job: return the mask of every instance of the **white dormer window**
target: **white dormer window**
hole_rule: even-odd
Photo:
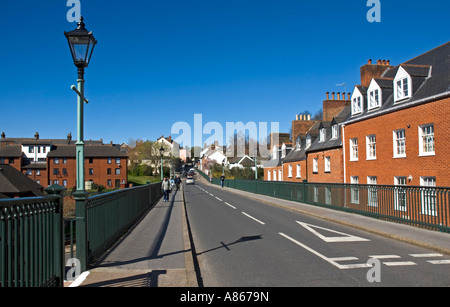
[[[281,150],[282,148],[282,151],[281,158],[285,158],[286,156],[286,146],[287,145],[283,144]]]
[[[412,81],[410,75],[401,67],[400,67],[395,78],[394,79],[394,102],[403,101],[401,100],[409,99],[412,95]]]
[[[319,142],[324,142],[325,138],[325,128],[321,128],[323,129],[320,129],[319,140]]]
[[[272,155],[273,159],[277,159],[277,151],[278,151],[276,146],[274,146],[272,151]]]
[[[376,90],[369,92],[369,109],[373,109],[379,107],[380,107],[380,98],[379,91],[377,88]]]
[[[338,125],[336,124],[332,126],[332,139],[337,139],[338,137]]]
[[[309,148],[311,145],[311,138],[308,134],[306,141],[306,148]]]
[[[299,138],[297,138],[296,143],[296,149],[295,150],[297,151],[301,149],[301,139]]]
[[[381,89],[378,84],[373,78],[368,89],[368,110],[378,109],[381,105],[382,95]]]
[[[357,87],[355,87],[351,100],[352,102],[351,107],[352,105],[352,115],[357,115],[363,112],[363,96]]]

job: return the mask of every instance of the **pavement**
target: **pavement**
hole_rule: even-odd
[[[161,199],[155,207],[125,236],[116,244],[102,261],[88,272],[84,272],[78,280],[74,282],[72,286],[87,287],[198,287],[194,262],[193,252],[189,232],[189,226],[184,203],[184,190],[172,194],[169,204]],[[242,191],[224,187],[224,190],[266,203],[330,221],[353,227],[368,232],[429,249],[439,253],[450,255],[450,234],[397,223],[384,221],[356,214],[339,211]],[[196,179],[217,189],[223,189],[219,186],[210,184],[200,175]]]
[[[83,272],[76,281],[65,285],[69,287],[198,287],[187,226],[187,221],[184,203],[184,194],[182,188],[178,191],[173,191],[170,196],[170,202],[164,202],[162,197],[155,206],[107,252],[103,259],[87,272]]]

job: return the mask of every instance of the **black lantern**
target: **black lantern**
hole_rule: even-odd
[[[83,17],[81,17],[78,26],[75,30],[68,32],[63,32],[67,38],[70,48],[74,63],[79,69],[83,69],[88,67],[94,48],[97,43],[93,35],[93,33],[86,30]]]
[[[160,155],[163,156],[165,150],[162,146],[159,150],[160,151]]]

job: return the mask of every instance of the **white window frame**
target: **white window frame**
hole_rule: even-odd
[[[405,158],[406,156],[406,134],[405,129],[401,129],[393,131],[393,157],[396,158]]]
[[[280,168],[278,171],[278,181],[283,181],[282,171]]]
[[[412,94],[412,80],[410,76],[403,68],[404,67],[400,67],[395,78],[394,79],[393,83],[394,91],[394,103],[403,101],[408,99],[411,98]]]
[[[374,135],[368,135],[366,138],[366,160],[376,160],[377,157],[376,153],[376,135],[372,134]]]
[[[425,124],[427,125],[422,125],[417,129],[419,129],[418,133],[419,137],[419,156],[431,156],[435,155],[435,139],[434,134],[435,136],[434,124]],[[432,131],[424,131],[425,129],[429,129],[431,127]],[[430,145],[427,146],[428,143],[431,144],[431,148]],[[424,143],[427,142],[427,144]]]
[[[361,93],[357,87],[355,87],[355,89],[352,95],[351,100],[352,116],[361,114],[363,111],[364,98]]]
[[[367,179],[367,184],[371,186],[368,186],[368,204],[366,205],[373,207],[378,207],[378,189],[375,187],[373,186],[377,185],[377,177],[375,176],[368,176]]]
[[[273,181],[277,181],[277,172],[275,168],[273,171]]]
[[[301,178],[301,166],[302,165],[298,164],[296,166],[296,178]]]
[[[291,178],[292,178],[292,166],[290,163],[288,166],[288,177]]]
[[[354,139],[350,139],[350,161],[357,161],[359,160],[358,145],[358,138],[352,138]]]
[[[371,110],[379,108],[381,106],[380,97],[380,90],[378,89],[374,89],[374,90],[369,92],[368,98],[369,100],[369,104],[368,109]]]
[[[425,215],[437,216],[437,205],[436,190],[431,187],[436,187],[436,177],[420,177],[420,185],[428,188],[421,190],[421,213]]]
[[[351,203],[354,204],[358,204],[360,203],[359,194],[359,188],[353,188],[352,186],[351,191]],[[351,184],[355,184],[355,185],[359,184],[359,177],[357,176],[351,176],[350,179]]]
[[[313,173],[318,173],[318,158],[314,158],[313,161]]]
[[[325,128],[321,128],[323,129],[320,129],[319,136],[319,142],[324,142],[325,140]]]
[[[339,135],[338,132],[338,125],[336,124],[332,126],[332,139],[337,139]]]
[[[407,193],[405,188],[403,187],[407,185],[407,177],[403,176],[395,176],[394,178],[394,182],[395,186],[399,186],[395,188],[394,207],[395,210],[405,212],[407,211]]]
[[[324,160],[325,168],[325,172],[331,172],[331,157],[329,156],[327,157],[325,157]]]
[[[271,181],[271,170],[268,170],[268,177],[267,175],[268,181]]]

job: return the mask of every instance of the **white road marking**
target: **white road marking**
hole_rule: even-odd
[[[298,245],[319,257],[327,262],[340,269],[345,269],[362,268],[366,268],[371,267],[368,263],[357,264],[341,265],[334,260],[332,260],[337,258],[329,258],[321,254],[313,249],[294,239],[290,237],[283,233],[278,233],[282,236]],[[347,258],[354,258],[352,257],[344,257]]]
[[[224,202],[226,205],[236,210],[237,208],[227,202]]]
[[[428,262],[432,264],[450,264],[450,260],[429,260],[426,262]]]
[[[444,256],[442,254],[434,253],[431,253],[427,254],[410,254],[410,256],[417,258],[429,258],[436,257],[440,257]]]
[[[223,200],[217,197],[215,197],[217,200],[221,201]]]
[[[355,236],[340,232],[322,227],[305,223],[297,221],[295,221],[309,231],[317,236],[327,243],[346,242],[365,242],[370,241],[370,240]],[[341,235],[342,236],[332,237],[327,237],[321,234],[312,228],[314,228],[319,229],[334,233]]]
[[[370,258],[383,259],[396,259],[401,258],[400,256],[396,255],[373,255],[369,256]]]
[[[265,223],[259,220],[244,212],[241,213],[243,214],[251,219],[252,219],[257,222],[263,225],[265,225]]]
[[[386,265],[387,266],[403,266],[418,265],[414,262],[408,261],[399,261],[397,262],[384,262],[382,263]]]

